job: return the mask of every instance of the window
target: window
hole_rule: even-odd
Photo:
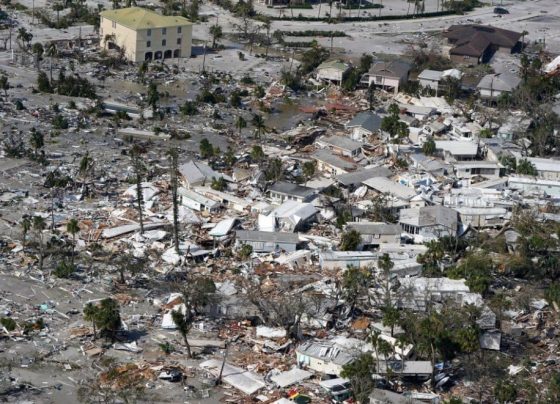
[[[177,42],[176,40],[177,44],[177,45],[181,45],[181,42],[182,38],[177,38]]]
[[[180,34],[182,33],[182,27],[177,27],[177,33]]]
[[[151,36],[152,31],[150,30],[152,29],[148,29],[147,32],[147,36]]]
[[[151,46],[151,41],[147,41],[146,46],[148,48],[152,47]]]
[[[164,40],[166,39],[162,40],[162,46],[166,46],[166,40]]]
[[[166,35],[167,29],[166,28],[162,28],[162,35]]]

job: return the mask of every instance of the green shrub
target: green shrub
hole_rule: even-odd
[[[6,318],[0,318],[0,324],[4,327],[9,331],[12,331],[16,329],[17,323],[11,318],[4,317]]]
[[[72,264],[65,261],[61,261],[57,266],[53,272],[54,275],[59,278],[68,278],[75,272],[75,268]]]

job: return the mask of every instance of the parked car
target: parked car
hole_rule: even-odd
[[[495,7],[493,11],[496,14],[504,15],[505,14],[509,14],[509,11],[506,9],[502,7]]]

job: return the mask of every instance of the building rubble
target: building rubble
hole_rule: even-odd
[[[124,396],[143,402],[328,403],[337,402],[445,402],[457,397],[470,402],[514,402],[497,398],[496,380],[516,391],[516,399],[530,402],[536,396],[521,381],[542,388],[541,400],[560,392],[558,316],[560,300],[560,164],[557,158],[559,121],[546,101],[540,115],[511,100],[532,80],[551,80],[552,91],[560,92],[553,56],[543,51],[530,60],[548,61],[543,71],[536,61],[522,74],[496,72],[480,67],[495,47],[517,63],[516,46],[524,47],[524,34],[489,27],[478,36],[479,24],[462,24],[420,39],[450,48],[445,68],[437,69],[414,57],[396,58],[323,58],[304,74],[305,53],[289,57],[280,44],[246,50],[230,32],[226,43],[239,50],[220,61],[229,49],[193,44],[193,59],[152,54],[142,69],[120,57],[106,35],[99,50],[97,36],[56,41],[60,53],[37,56],[33,70],[27,61],[31,54],[20,32],[21,49],[0,64],[0,73],[11,81],[0,104],[0,395],[19,402],[78,402],[95,396],[117,403]],[[97,94],[91,97],[61,94],[63,82],[86,77]],[[482,35],[489,42],[480,56],[461,53]],[[39,71],[47,76],[47,91],[38,87]],[[407,35],[403,42],[415,44],[419,37]],[[469,32],[468,41],[455,37],[458,32]],[[348,89],[349,73],[357,81]]]

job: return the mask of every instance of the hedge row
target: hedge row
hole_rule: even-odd
[[[437,12],[424,13],[419,15],[385,15],[379,16],[357,17],[323,18],[311,17],[307,17],[300,15],[292,17],[288,16],[279,17],[277,16],[270,16],[270,20],[285,21],[302,21],[319,22],[323,21],[328,22],[360,22],[375,21],[398,20],[407,20],[419,18],[423,18],[447,16],[457,14],[453,11],[441,11]]]
[[[311,30],[304,31],[279,31],[283,36],[297,37],[344,37],[349,36],[345,32],[339,31],[333,31]]]

